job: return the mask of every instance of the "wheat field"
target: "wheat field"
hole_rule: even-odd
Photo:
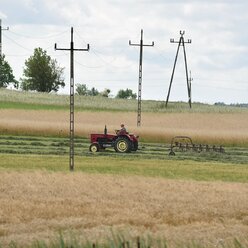
[[[57,235],[59,231],[69,232],[73,231],[83,239],[87,239],[93,242],[101,240],[111,235],[112,230],[134,237],[148,233],[156,237],[165,237],[169,244],[173,244],[193,240],[212,247],[230,242],[235,237],[241,240],[247,240],[248,226],[248,183],[199,182],[132,176],[116,176],[80,173],[53,173],[37,171],[33,172],[6,172],[0,171],[0,192],[0,244],[7,245],[12,240],[18,241],[19,244],[28,244],[37,239],[46,241]]]
[[[136,122],[137,117],[135,112],[95,112],[86,111],[84,112],[75,112],[75,135],[88,137],[90,133],[102,132],[106,124],[110,133],[119,128],[121,123],[125,123],[128,130],[140,135],[141,139],[148,141],[159,142],[169,142],[173,136],[182,135],[191,136],[193,140],[197,142],[236,145],[248,145],[248,112],[240,113],[149,113],[142,113],[142,126],[137,129]],[[6,134],[7,133],[35,135],[58,135],[67,136],[69,128],[69,113],[66,111],[42,110],[24,110],[0,109],[0,115],[1,119],[0,126],[0,133]]]

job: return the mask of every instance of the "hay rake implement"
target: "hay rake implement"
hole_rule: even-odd
[[[187,136],[176,136],[172,138],[170,147],[169,151],[169,155],[175,155],[175,153],[176,151],[183,152],[191,151],[196,152],[204,152],[202,151],[209,152],[215,152],[224,153],[225,151],[223,147],[223,146],[210,145],[204,144],[195,144],[193,143],[191,138]]]

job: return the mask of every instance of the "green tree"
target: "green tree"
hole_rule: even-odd
[[[42,48],[34,48],[34,54],[29,59],[25,61],[25,66],[23,74],[25,78],[21,78],[21,89],[26,90],[34,90],[40,92],[49,92],[53,91],[57,92],[60,86],[63,87],[65,86],[63,75],[64,68],[59,67],[56,60],[51,58],[47,53],[47,52],[42,50]]]
[[[135,99],[137,98],[137,94],[132,92],[132,90],[127,88],[126,90],[122,90],[124,89],[119,90],[116,96],[116,98],[129,99]]]
[[[106,97],[108,98],[111,91],[111,90],[106,88],[106,89],[103,90],[105,91],[100,92],[101,96]]]
[[[13,71],[9,64],[5,59],[5,55],[0,56],[0,87],[6,88],[10,83],[13,83],[14,87],[17,88],[18,88],[18,82],[15,78],[13,74]]]
[[[105,89],[101,92],[100,92],[94,87],[90,89],[88,89],[86,84],[76,84],[76,92],[78,95],[91,96],[97,96],[99,95],[105,97],[109,97],[109,95],[111,91],[112,90],[105,88],[107,89]]]
[[[99,91],[94,87],[92,89],[88,89],[86,85],[87,84],[76,84],[76,90],[77,94],[82,95],[91,96],[95,96],[99,95]]]
[[[99,91],[94,87],[90,90],[88,90],[88,95],[91,96],[95,96],[99,95]]]
[[[88,90],[86,84],[76,84],[76,93],[79,95],[87,95],[88,94]]]

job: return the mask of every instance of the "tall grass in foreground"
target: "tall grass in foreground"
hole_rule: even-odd
[[[119,234],[115,234],[111,237],[109,237],[102,241],[91,242],[87,240],[82,240],[74,234],[67,236],[61,234],[56,238],[49,241],[37,240],[28,245],[27,244],[23,245],[17,243],[19,242],[12,241],[7,247],[12,248],[71,248],[168,248],[172,247],[181,248],[208,248],[212,247],[233,248],[247,248],[248,243],[247,240],[240,241],[236,238],[234,238],[230,241],[227,242],[221,239],[220,239],[214,244],[209,243],[204,245],[202,242],[193,240],[191,241],[179,242],[175,243],[169,242],[164,238],[155,238],[149,235],[141,237],[131,238],[124,237],[127,235]],[[0,243],[0,248],[4,248],[3,247]]]

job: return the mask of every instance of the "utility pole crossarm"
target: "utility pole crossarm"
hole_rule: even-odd
[[[151,45],[144,44],[143,46],[145,46],[149,47],[154,46],[154,42],[153,41]]]
[[[129,45],[134,46],[140,46],[140,44],[137,44],[131,43],[130,39],[129,41]]]
[[[87,48],[83,49],[76,49],[74,48],[73,35],[73,28],[71,28],[71,37],[70,48],[57,48],[57,44],[55,42],[55,47],[54,45],[55,50],[70,51],[70,154],[69,167],[70,171],[73,171],[74,169],[74,51],[89,51],[90,47],[88,43],[87,46]]]
[[[55,50],[69,51],[72,49],[63,48],[57,48],[57,44],[55,42]],[[87,48],[85,49],[73,49],[75,51],[89,51],[90,49],[89,44],[87,44]]]
[[[170,39],[170,43],[181,43],[180,39],[179,41],[175,41],[174,39]],[[184,43],[190,43],[188,44],[192,43],[192,40],[191,39],[188,39],[188,41],[184,41]]]
[[[130,39],[129,41],[129,45],[134,46],[140,46],[140,44],[137,44],[131,43]],[[154,41],[152,41],[152,44],[143,44],[143,46],[148,46],[146,47],[150,46],[154,46]]]
[[[56,50],[68,51],[72,50],[70,48],[66,49],[68,48],[57,48],[57,43],[55,43],[54,48]]]
[[[89,51],[90,49],[89,43],[88,45],[87,43],[87,48],[85,49],[74,49],[74,51]]]

